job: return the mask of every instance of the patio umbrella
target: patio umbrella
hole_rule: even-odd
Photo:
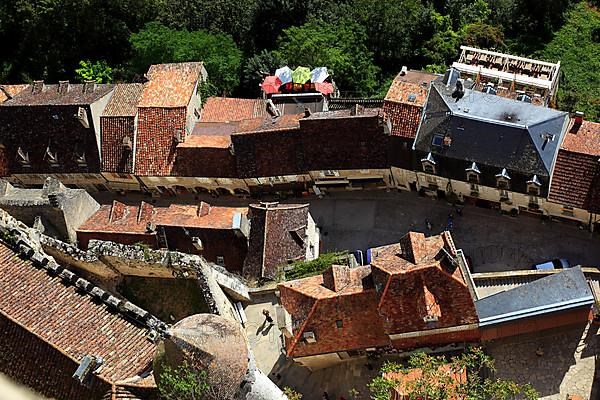
[[[328,82],[315,82],[315,89],[319,92],[325,95],[334,93],[334,89],[333,84],[332,84]]]
[[[304,84],[305,83],[310,80],[311,76],[311,72],[310,71],[307,67],[303,67],[299,66],[292,73],[292,79],[294,83]]]
[[[267,76],[261,85],[263,91],[268,94],[278,93],[279,89],[282,84],[281,79],[276,76]]]
[[[282,84],[286,84],[287,83],[292,82],[292,71],[287,65],[281,68],[280,68],[275,71],[275,76],[279,78],[280,79]]]
[[[325,81],[329,75],[327,68],[328,67],[315,67],[311,72],[311,82],[316,83],[321,83]]]

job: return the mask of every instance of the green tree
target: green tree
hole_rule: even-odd
[[[493,359],[487,355],[480,348],[473,348],[468,351],[449,360],[444,357],[428,355],[424,353],[415,353],[410,357],[406,366],[391,362],[384,364],[381,370],[381,375],[375,378],[369,385],[374,400],[389,400],[391,389],[396,386],[397,381],[386,377],[385,372],[395,372],[405,376],[410,370],[417,369],[421,371],[420,375],[406,380],[404,387],[411,399],[422,398],[429,400],[467,399],[506,400],[517,398],[524,398],[528,400],[534,400],[538,398],[538,394],[530,384],[521,385],[509,380],[483,377],[485,372],[493,374],[495,372]],[[464,370],[468,379],[456,381],[454,374],[461,374]]]
[[[225,34],[212,34],[202,30],[190,32],[186,30],[176,30],[168,28],[159,23],[152,22],[139,32],[131,35],[130,42],[134,52],[132,60],[132,64],[141,72],[147,69],[150,64],[170,62],[203,61],[211,83],[220,94],[230,94],[239,84],[239,78],[242,54],[230,36]]]
[[[561,69],[563,76],[559,86],[558,99],[558,107],[567,111],[584,111],[587,120],[600,121],[600,73],[600,41],[595,39],[600,31],[600,11],[582,2],[568,13],[567,21],[563,27],[555,33],[554,38],[540,51],[535,56],[552,62],[561,61]]]
[[[426,42],[423,47],[422,52],[429,64],[440,66],[444,69],[451,61],[456,58],[460,44],[461,38],[460,34],[453,30],[451,18],[447,15],[442,15],[434,11],[431,16],[433,24],[436,32],[431,39]]]
[[[83,81],[94,81],[97,83],[111,83],[113,79],[113,71],[111,67],[103,60],[93,62],[89,60],[83,60],[79,62],[80,68],[76,69],[75,72],[78,80]]]
[[[276,69],[286,64],[286,61],[280,57],[278,53],[272,51],[262,50],[261,52],[254,55],[246,60],[242,75],[243,79],[242,81],[246,93],[253,95],[257,95],[260,91],[259,86],[265,75],[273,74]]]
[[[505,45],[504,42],[504,35],[501,28],[480,22],[476,22],[464,26],[461,31],[462,43],[470,46],[489,49],[494,48],[500,51],[504,50]]]
[[[355,95],[369,95],[377,88],[379,68],[374,65],[372,54],[365,45],[366,31],[361,26],[351,21],[335,24],[325,22],[321,20],[313,20],[301,26],[285,29],[278,41],[279,45],[276,52],[281,58],[286,59],[291,66],[303,66],[310,67],[327,66],[341,91]]]

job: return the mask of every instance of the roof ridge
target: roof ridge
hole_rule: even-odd
[[[32,267],[44,269],[51,276],[59,277],[65,286],[74,286],[79,292],[87,295],[88,301],[94,299],[101,302],[109,308],[130,322],[134,322],[148,329],[148,339],[154,341],[160,337],[168,336],[167,330],[168,326],[162,321],[145,310],[126,300],[121,300],[108,291],[81,277],[59,263],[51,256],[45,253],[37,239],[31,239],[30,228],[25,227],[2,209],[0,213],[0,233],[4,234],[0,243],[4,243],[7,248],[20,256],[22,260],[29,261]],[[38,246],[34,245],[37,241]]]

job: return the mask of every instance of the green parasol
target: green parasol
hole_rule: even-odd
[[[292,79],[294,83],[304,84],[305,83],[311,80],[311,72],[309,68],[298,66],[292,73]]]

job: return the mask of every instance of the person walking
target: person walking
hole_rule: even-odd
[[[262,312],[263,315],[265,316],[266,322],[273,326],[274,323],[272,317],[270,315],[269,311],[267,309],[263,309]]]

